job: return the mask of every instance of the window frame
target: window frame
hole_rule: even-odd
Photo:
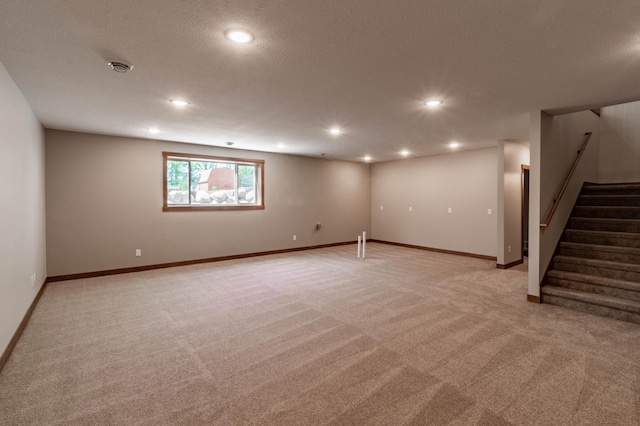
[[[168,152],[162,152],[163,162],[163,212],[186,211],[205,211],[228,210],[261,210],[265,208],[264,197],[264,160],[215,156],[208,155]],[[168,204],[167,162],[173,159],[180,161],[205,161],[231,163],[236,165],[235,170],[237,177],[238,169],[237,165],[252,165],[256,167],[256,183],[255,193],[259,198],[255,204],[239,204],[226,205],[222,204],[218,205],[196,205],[186,204],[180,205]],[[191,181],[191,165],[189,165],[189,184]],[[191,204],[191,197],[189,193],[189,201]],[[236,193],[238,188],[236,183]]]

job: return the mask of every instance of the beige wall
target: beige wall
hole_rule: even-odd
[[[539,285],[548,266],[584,182],[598,180],[599,118],[589,110],[576,113],[552,117],[540,112],[532,114],[532,132],[530,140],[531,153],[530,196],[530,228],[529,294],[539,296]],[[540,224],[545,220],[553,205],[554,201],[572,165],[583,142],[586,131],[594,133],[573,177],[548,228],[540,228]]]
[[[4,351],[40,288],[46,276],[44,178],[44,135],[42,127],[4,67],[0,63],[0,156],[3,160],[0,169],[0,182],[2,182],[2,199],[0,206],[0,352]],[[36,283],[32,286],[31,277],[32,273],[36,273]]]
[[[495,148],[484,149],[372,164],[372,205],[371,216],[373,232],[371,237],[381,240],[490,256],[496,256],[497,202],[497,190],[496,179],[497,157]],[[487,214],[487,209],[492,209],[492,215]],[[450,206],[453,213],[447,213]]]
[[[602,108],[600,122],[599,167],[599,181],[604,183],[625,182],[640,182],[640,101]]]
[[[524,144],[510,141],[499,141],[498,148],[498,227],[497,264],[505,265],[522,259],[522,165],[529,165],[529,146]]]
[[[528,295],[540,297],[540,282],[541,278],[539,274],[540,260],[540,200],[541,149],[543,130],[543,126],[547,126],[552,118],[541,111],[537,111],[530,114],[530,126],[529,145],[530,149],[529,210],[529,246],[528,279]]]
[[[357,234],[370,229],[370,166],[366,164],[186,144],[46,130],[47,222],[48,276],[86,272],[323,244],[356,240]],[[162,153],[167,151],[261,159],[265,159],[265,210],[240,211],[162,212]],[[313,231],[316,222],[323,224],[321,230]],[[142,257],[134,257],[137,248],[142,249]]]

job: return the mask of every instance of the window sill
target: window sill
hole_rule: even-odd
[[[264,205],[249,205],[245,206],[241,205],[220,205],[218,206],[163,206],[163,211],[165,212],[182,211],[180,212],[189,211],[205,211],[228,210],[262,210],[265,208]]]

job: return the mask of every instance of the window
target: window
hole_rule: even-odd
[[[163,211],[172,211],[264,209],[264,160],[241,159],[163,152],[164,175],[163,180],[164,192]]]

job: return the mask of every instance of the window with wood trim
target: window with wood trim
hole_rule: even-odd
[[[231,210],[264,209],[264,160],[242,159],[167,152],[163,152],[163,197],[163,211]]]

